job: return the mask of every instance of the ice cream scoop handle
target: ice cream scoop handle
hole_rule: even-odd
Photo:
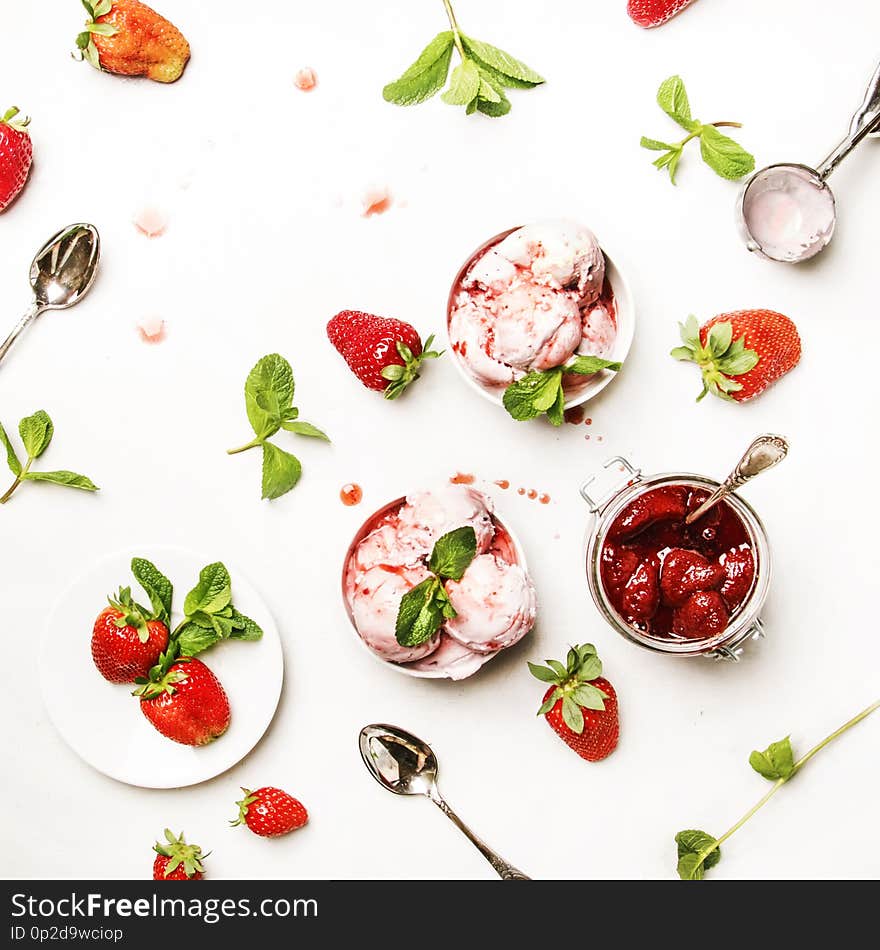
[[[434,789],[429,797],[448,818],[457,826],[485,857],[503,880],[531,880],[530,878],[508,863],[492,850],[478,837],[473,833],[436,791]]]
[[[42,309],[35,299],[16,325],[4,342],[0,346],[0,361],[4,358],[6,354],[12,346],[19,335],[27,328],[40,313]]]
[[[844,158],[866,137],[880,135],[880,66],[879,64],[868,85],[863,101],[852,118],[847,136],[843,140],[817,167],[818,177],[824,181]]]

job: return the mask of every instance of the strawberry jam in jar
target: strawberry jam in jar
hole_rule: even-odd
[[[684,473],[644,477],[623,458],[613,458],[605,466],[606,471],[617,472],[619,484],[598,504],[591,496],[598,476],[591,478],[580,490],[595,517],[587,542],[587,573],[592,597],[608,622],[628,639],[644,647],[667,654],[738,659],[744,641],[764,635],[758,615],[768,592],[770,576],[770,551],[765,529],[752,507],[733,492],[691,524],[686,523],[687,514],[696,510],[719,484],[711,479]]]

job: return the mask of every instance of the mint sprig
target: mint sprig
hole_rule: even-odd
[[[752,172],[755,166],[755,158],[734,140],[718,131],[719,127],[742,128],[741,123],[725,121],[704,124],[692,117],[688,96],[682,78],[676,75],[664,80],[658,91],[657,101],[662,110],[688,133],[680,142],[671,143],[642,136],[640,143],[644,149],[664,152],[652,163],[659,169],[667,169],[671,181],[675,185],[675,177],[685,146],[693,139],[699,139],[702,158],[719,176],[729,180],[737,180]]]
[[[443,0],[451,29],[437,34],[423,50],[413,64],[397,79],[384,87],[383,96],[386,101],[403,106],[416,105],[436,95],[446,84],[453,53],[457,51],[460,61],[452,72],[447,89],[441,97],[449,105],[464,106],[468,115],[478,111],[490,117],[500,117],[510,112],[511,104],[505,93],[508,88],[530,89],[544,82],[544,78],[522,62],[499,48],[465,35],[459,27],[450,0]]]
[[[722,835],[716,838],[704,831],[693,829],[679,832],[675,837],[678,851],[677,871],[681,880],[703,880],[706,871],[717,865],[721,858],[720,845],[727,840],[773,797],[780,788],[794,777],[813,756],[852,727],[880,708],[880,699],[851,719],[795,761],[789,736],[771,744],[764,751],[752,751],[748,761],[754,770],[774,784],[770,789],[741,819]]]
[[[431,575],[406,593],[401,600],[396,621],[395,636],[399,644],[409,647],[417,646],[431,639],[438,630],[444,619],[453,619],[457,614],[449,599],[443,583],[448,579],[459,581],[476,555],[476,535],[473,526],[464,526],[444,534],[436,541],[428,564]]]
[[[279,448],[267,440],[281,429],[298,435],[330,441],[324,432],[312,424],[298,419],[299,411],[293,404],[295,383],[290,363],[278,354],[270,354],[260,359],[248,375],[245,386],[246,413],[256,438],[237,448],[227,450],[227,454],[237,454],[259,446],[262,450],[262,499],[275,499],[293,489],[302,475],[302,465],[296,456]]]
[[[47,482],[88,491],[98,491],[98,487],[87,477],[67,470],[47,471],[31,471],[32,463],[44,453],[52,439],[54,432],[54,425],[45,410],[39,410],[32,415],[24,418],[19,422],[19,433],[27,456],[26,463],[22,465],[4,428],[0,423],[0,439],[6,451],[8,467],[14,476],[14,481],[8,489],[0,498],[0,504],[5,504],[23,481]]]
[[[506,388],[502,398],[503,406],[513,418],[519,421],[527,421],[545,413],[554,427],[563,424],[565,396],[563,388],[563,373],[573,373],[583,375],[593,375],[601,370],[620,371],[623,363],[592,356],[578,356],[563,366],[547,370],[533,371]]]

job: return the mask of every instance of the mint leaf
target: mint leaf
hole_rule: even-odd
[[[24,479],[40,482],[47,482],[88,491],[96,491],[100,489],[88,477],[66,470],[47,472],[35,472],[31,471],[21,476]]]
[[[640,146],[647,149],[656,151],[673,150],[677,146],[643,136],[640,141]]]
[[[280,497],[295,487],[301,476],[302,470],[301,464],[295,456],[280,449],[271,443],[265,441],[262,445],[263,456],[262,467],[262,498],[271,500]]]
[[[0,441],[6,449],[8,467],[17,478],[21,474],[22,468],[21,464],[4,428],[0,422]]]
[[[500,49],[491,45],[467,36],[462,35],[461,39],[466,50],[474,55],[486,65],[499,73],[509,81],[503,85],[530,88],[546,82],[542,76],[522,62]]]
[[[557,403],[561,389],[562,371],[558,369],[546,371],[534,371],[529,373],[520,380],[507,387],[502,400],[505,408],[511,416],[519,421],[529,420],[546,411]]]
[[[181,655],[188,656],[193,656],[214,645],[220,638],[213,628],[204,628],[193,623],[189,623],[178,630],[178,643]]]
[[[585,375],[592,375],[604,369],[610,370],[616,372],[622,368],[622,363],[609,360],[594,356],[576,356],[573,361],[567,364],[563,367],[564,371]]]
[[[490,117],[500,117],[507,114],[511,108],[511,103],[503,93],[499,93],[500,98],[498,102],[491,102],[481,98],[476,99],[476,109],[482,113]]]
[[[474,527],[468,525],[453,530],[443,535],[436,541],[428,564],[429,570],[439,577],[459,581],[476,555],[477,545]]]
[[[720,848],[715,848],[701,858],[702,853],[715,844],[716,839],[701,830],[684,830],[675,835],[678,854],[678,864],[677,868],[679,876],[682,880],[703,880],[705,872],[718,864],[721,858]]]
[[[471,59],[467,59],[454,69],[451,76],[449,88],[442,94],[443,101],[451,105],[466,105],[477,98],[480,86],[481,78],[476,64]]]
[[[663,81],[658,90],[657,97],[658,104],[667,115],[688,131],[694,131],[700,124],[693,121],[687,93],[683,81],[680,76],[675,75]]]
[[[134,557],[131,562],[131,569],[134,576],[149,597],[155,617],[168,625],[170,621],[173,593],[173,586],[171,582],[153,563],[146,559]]]
[[[44,410],[39,410],[31,416],[22,419],[19,424],[19,432],[26,451],[29,458],[33,459],[39,457],[45,450],[51,441],[54,429],[50,418]]]
[[[301,435],[317,438],[325,441],[330,442],[329,438],[324,432],[308,422],[300,421],[287,421],[282,423],[282,429]]]
[[[414,63],[395,81],[386,85],[383,90],[383,97],[386,101],[403,106],[410,106],[423,102],[435,95],[445,84],[451,60],[454,41],[452,31],[445,31],[438,34],[425,48]]]
[[[405,594],[401,600],[396,621],[395,636],[398,643],[404,646],[416,646],[430,639],[439,628],[442,621],[442,609],[436,601],[436,595],[441,582],[434,576],[427,578]]]
[[[702,159],[720,176],[729,180],[737,180],[752,172],[755,167],[755,158],[735,141],[722,133],[712,125],[704,125],[700,133],[700,144]]]
[[[288,361],[278,354],[270,354],[260,359],[250,372],[246,380],[245,389],[246,412],[252,428],[259,439],[267,438],[278,431],[292,405],[295,385],[292,370]]]
[[[231,639],[238,639],[246,641],[253,641],[261,639],[263,635],[262,629],[254,620],[240,613],[233,607],[233,630],[229,635]]]
[[[564,421],[564,411],[565,395],[561,384],[557,390],[555,403],[546,411],[548,420],[555,426],[560,426]]]
[[[749,763],[753,769],[766,778],[772,781],[787,780],[794,773],[794,758],[789,736],[784,739],[773,743],[763,752],[753,751],[749,758]]]
[[[200,571],[198,584],[187,594],[184,604],[185,616],[190,617],[200,611],[209,614],[218,612],[228,606],[231,601],[231,579],[227,569],[221,562],[216,562],[206,566]]]

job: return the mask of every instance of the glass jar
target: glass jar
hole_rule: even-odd
[[[713,492],[720,484],[716,480],[689,473],[670,473],[645,476],[624,457],[614,457],[605,463],[602,470],[590,475],[579,491],[594,517],[586,538],[586,571],[590,592],[596,605],[609,624],[626,639],[652,651],[675,656],[700,656],[737,661],[747,641],[763,637],[764,629],[759,616],[768,592],[771,575],[771,553],[766,531],[755,510],[735,492],[727,495],[725,501],[739,518],[748,537],[754,561],[754,573],[750,590],[736,610],[731,614],[727,627],[718,634],[706,639],[663,639],[631,626],[615,609],[604,587],[601,575],[601,556],[611,527],[624,509],[640,496],[662,486],[681,486]],[[618,476],[602,477],[616,467]],[[605,481],[604,494],[598,495],[603,489],[599,480]]]

